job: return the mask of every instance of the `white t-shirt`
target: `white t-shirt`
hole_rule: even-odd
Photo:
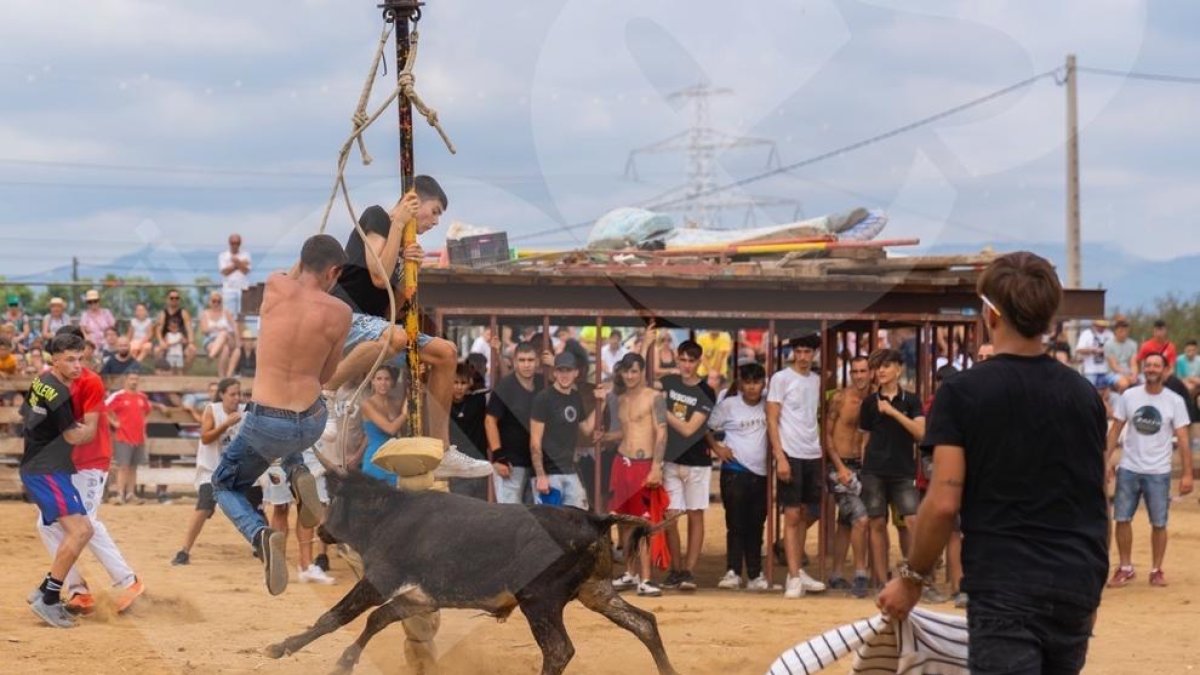
[[[247,275],[239,269],[235,269],[229,275],[223,275],[223,289],[226,291],[241,291],[247,289],[248,285]],[[232,265],[234,261],[234,254],[227,250],[219,253],[218,266],[218,272]],[[251,255],[245,251],[240,251],[236,257],[239,260],[244,261],[248,266],[251,262]]]
[[[812,372],[802,376],[789,366],[771,377],[768,387],[767,402],[781,404],[779,427],[780,438],[786,456],[798,459],[820,459],[822,455],[817,417],[820,391],[819,376]]]
[[[1114,418],[1127,422],[1120,468],[1138,473],[1156,475],[1171,473],[1172,442],[1176,430],[1188,427],[1189,419],[1185,401],[1176,393],[1166,389],[1155,395],[1148,394],[1143,384],[1126,390],[1121,396],[1120,403],[1114,411]]]
[[[203,484],[210,483],[214,472],[220,462],[221,456],[225,449],[237,434],[240,429],[241,420],[224,433],[214,442],[210,444],[199,443],[196,458],[196,470],[195,487],[199,488]],[[227,416],[221,402],[207,404],[212,412],[215,427],[219,427],[225,423]],[[244,404],[238,404],[238,412],[244,412]]]
[[[1077,352],[1080,349],[1096,349],[1098,353],[1091,355],[1082,355],[1082,370],[1085,375],[1092,375],[1107,374],[1109,371],[1104,348],[1107,343],[1115,337],[1111,330],[1098,331],[1091,328],[1086,328],[1081,331],[1076,347]]]
[[[606,344],[601,350],[601,356],[603,367],[603,373],[607,376],[612,374],[615,365],[630,351],[622,346],[615,352],[611,350],[610,346]]]
[[[749,406],[739,393],[725,398],[715,406],[707,422],[708,426],[715,431],[725,431],[724,443],[731,449],[737,462],[756,475],[765,476],[767,472],[767,458],[769,454],[769,447],[766,423],[765,403],[760,400],[759,405]]]
[[[492,351],[491,344],[481,335],[474,340],[470,349],[470,353],[484,355],[487,360],[487,371],[484,375],[486,380],[490,380],[491,374],[491,361]]]

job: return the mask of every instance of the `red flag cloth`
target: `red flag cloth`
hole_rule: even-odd
[[[671,559],[665,530],[652,534],[650,546],[652,564],[663,570],[669,569]],[[653,524],[658,524],[665,520],[670,502],[669,493],[661,486],[647,490],[650,494],[650,519]]]

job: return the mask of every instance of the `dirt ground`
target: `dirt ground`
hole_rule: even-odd
[[[284,595],[272,597],[264,591],[261,568],[230,524],[218,513],[202,534],[189,567],[171,567],[168,562],[178,547],[192,503],[182,500],[172,505],[104,506],[100,515],[149,589],[126,615],[116,616],[104,607],[71,632],[48,629],[26,608],[24,597],[47,570],[47,555],[35,533],[35,507],[15,501],[0,502],[0,660],[5,673],[65,672],[76,673],[306,673],[327,672],[364,625],[364,618],[279,662],[261,655],[262,647],[305,628],[348,590],[354,577],[341,560],[334,560],[335,587],[293,584]],[[710,511],[708,535],[700,573],[703,589],[693,594],[672,593],[656,599],[629,598],[656,615],[673,665],[683,674],[762,673],[783,650],[833,626],[875,613],[872,601],[830,594],[785,601],[779,593],[761,594],[715,590],[723,565],[723,518],[718,504]],[[1106,593],[1086,673],[1189,673],[1200,661],[1196,636],[1200,625],[1200,603],[1193,604],[1192,592],[1200,582],[1200,509],[1194,497],[1173,503],[1170,526],[1171,540],[1165,567],[1171,587],[1153,590],[1145,581],[1149,568],[1149,529],[1142,511],[1134,527],[1137,580],[1131,587]],[[437,643],[444,673],[525,674],[539,672],[540,654],[519,611],[504,625],[470,611],[445,611]],[[577,651],[568,673],[654,673],[650,655],[632,636],[573,602],[565,618]],[[358,673],[405,673],[402,629],[396,624],[378,635],[365,651]],[[90,554],[84,553],[83,568],[96,587],[105,584],[105,576]],[[848,673],[849,662],[842,662],[827,672]],[[939,611],[956,611],[948,604],[935,606]],[[294,536],[288,556],[295,561]]]

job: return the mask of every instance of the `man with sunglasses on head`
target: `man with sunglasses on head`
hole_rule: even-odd
[[[932,480],[917,515],[909,559],[877,599],[881,611],[892,620],[903,620],[922,595],[961,511],[963,591],[969,593],[968,618],[971,673],[1078,673],[1082,668],[1108,568],[1107,503],[1105,496],[1105,408],[1096,389],[1076,371],[1045,354],[1042,337],[1048,331],[1062,301],[1062,289],[1051,263],[1029,252],[1016,252],[994,259],[977,281],[985,320],[996,356],[944,381],[936,395],[922,445],[934,448]]]
[[[156,359],[162,359],[166,357],[169,346],[166,338],[166,334],[171,324],[177,320],[181,327],[185,339],[183,343],[184,355],[184,369],[189,368],[196,355],[196,349],[191,317],[187,309],[182,306],[181,292],[177,289],[171,287],[166,294],[167,304],[160,314],[155,329],[155,334],[158,344],[155,355]]]

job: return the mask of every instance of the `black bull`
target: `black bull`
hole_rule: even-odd
[[[651,652],[660,673],[674,673],[662,643],[654,616],[627,603],[611,586],[613,563],[608,534],[614,522],[637,524],[643,537],[651,531],[644,520],[622,516],[597,516],[575,508],[489,504],[476,499],[439,492],[401,492],[355,471],[345,476],[327,474],[331,503],[318,535],[327,543],[344,542],[363,558],[363,578],[310,628],[266,649],[269,656],[279,658],[352,621],[369,608],[375,607],[358,639],[344,651],[337,665],[340,671],[352,670],[369,640],[390,623],[448,608],[478,608],[503,621],[519,606],[543,654],[542,674],[560,674],[575,654],[563,620],[564,605],[574,599],[636,635]]]

